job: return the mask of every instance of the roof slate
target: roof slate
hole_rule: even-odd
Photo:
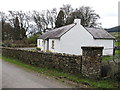
[[[45,39],[49,38],[50,39],[54,39],[59,38],[67,32],[77,24],[71,24],[69,25],[68,25],[58,28],[52,30],[45,33],[38,38],[41,39]],[[114,37],[106,31],[104,29],[90,28],[85,27],[86,30],[92,35],[94,39],[115,39],[115,37]]]
[[[88,27],[84,28],[95,38],[93,39],[115,39],[115,37],[114,37],[106,31],[104,29],[100,28],[101,29],[95,28],[86,28]]]
[[[69,25],[68,25],[58,28],[52,30],[45,33],[38,38],[42,39],[53,38],[59,38],[72,28],[77,24],[71,24]]]

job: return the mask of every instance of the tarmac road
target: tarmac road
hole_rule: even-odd
[[[22,68],[8,62],[6,62],[2,60],[0,60],[0,64],[2,61],[2,88],[69,88],[69,86],[67,86],[64,84],[55,80],[48,78],[44,76],[42,76],[36,73],[33,73],[33,72]]]

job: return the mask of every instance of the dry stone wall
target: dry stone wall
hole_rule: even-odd
[[[81,56],[70,55],[68,54],[52,53],[36,52],[32,51],[28,51],[16,49],[8,48],[2,48],[2,53],[3,55],[8,57],[17,59],[27,64],[28,64],[39,67],[43,67],[52,68],[60,70],[64,72],[67,72],[73,74],[80,74],[81,72]]]
[[[82,73],[83,75],[88,77],[97,79],[100,78],[101,74],[101,69],[102,55],[102,51],[103,47],[82,47],[83,51],[83,56],[79,56],[66,54],[56,53],[47,53],[43,52],[29,51],[9,48],[2,48],[2,53],[3,55],[8,57],[17,59],[27,64],[28,64],[39,67],[43,67],[52,68],[65,72],[70,73],[76,75],[78,75]]]

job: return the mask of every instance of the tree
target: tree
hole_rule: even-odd
[[[64,18],[64,14],[63,10],[60,10],[57,17],[55,24],[56,29],[57,28],[65,25]]]
[[[99,15],[95,13],[96,12],[89,7],[85,7],[83,6],[81,7],[80,8],[75,10],[75,11],[71,13],[69,17],[67,18],[66,23],[66,24],[70,24],[73,23],[74,19],[77,18],[81,19],[81,24],[85,27],[95,27],[99,26],[99,22],[98,24],[97,21],[100,17]]]
[[[55,8],[53,8],[50,13],[51,13],[50,16],[51,14],[50,19],[50,23],[52,30],[55,26],[55,24],[57,16],[57,9]]]
[[[2,26],[4,24],[7,19],[7,15],[3,12],[1,10],[0,15],[0,21],[2,22]]]
[[[31,44],[37,44],[37,39],[39,36],[38,32],[37,34],[36,32],[35,34],[29,37],[28,39],[28,43]]]
[[[66,23],[66,19],[70,16],[70,13],[72,13],[74,9],[72,7],[70,4],[65,4],[67,5],[62,4],[64,5],[60,8],[64,11],[65,17],[64,16],[65,20]]]
[[[4,28],[5,22],[7,18],[6,14],[2,11],[0,11],[0,25],[1,23],[0,27],[1,25],[0,29],[0,31],[2,27],[2,40],[6,39],[5,38],[5,29]],[[4,29],[4,30],[3,31],[3,29]]]
[[[11,25],[12,27],[13,25],[14,31],[16,33],[12,33],[14,34],[14,40],[21,40],[27,37],[26,35],[27,29],[28,31],[28,26],[29,26],[27,22],[27,16],[24,12],[20,11],[9,11],[9,19],[8,19]]]
[[[13,35],[14,32],[13,27],[8,23],[4,22],[3,26],[2,27],[2,40],[12,40],[14,37],[14,33]]]
[[[14,23],[15,21],[14,26],[15,30],[19,30],[20,29],[18,17],[16,17]]]
[[[38,32],[42,35],[42,22],[41,24],[42,19],[40,14],[41,13],[37,11],[33,11],[33,19],[36,24],[38,28]]]
[[[57,14],[57,12],[56,8],[51,9],[53,10],[43,10],[42,12],[38,11],[33,11],[33,15],[34,21],[36,24],[40,33],[43,34],[41,33],[45,33],[48,28],[54,28],[55,24],[54,26]]]

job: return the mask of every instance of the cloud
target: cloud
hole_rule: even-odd
[[[55,8],[53,7],[59,8],[64,4],[71,4],[73,8],[79,8],[81,6],[88,6],[92,7],[93,11],[94,9],[96,13],[100,15],[101,19],[100,20],[104,28],[105,27],[111,27],[115,25],[117,26],[118,24],[118,22],[116,22],[116,17],[119,17],[117,16],[118,14],[118,1],[120,0],[1,0],[0,10],[4,11],[5,10],[22,10],[26,11],[37,10],[41,11],[40,10],[50,9]],[[115,22],[112,22],[108,23],[108,18],[114,20],[115,18]],[[105,21],[106,19],[107,21]],[[119,16],[120,18],[120,15]]]

